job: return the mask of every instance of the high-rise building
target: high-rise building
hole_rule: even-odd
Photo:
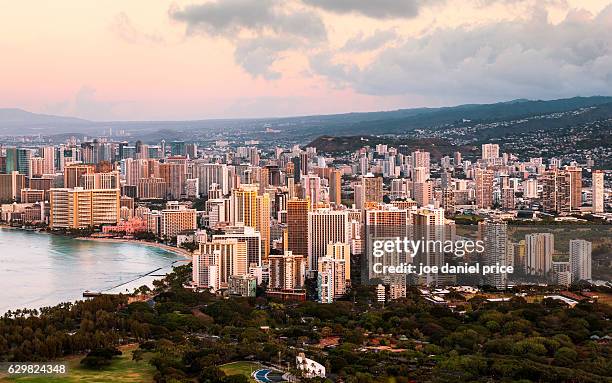
[[[373,267],[373,263],[379,263],[383,266],[391,266],[397,265],[401,262],[411,261],[406,259],[405,254],[387,253],[383,256],[376,259],[372,256],[374,252],[374,242],[377,240],[384,240],[407,237],[411,239],[411,212],[407,209],[400,209],[394,206],[386,206],[373,209],[366,209],[364,218],[365,228],[365,247],[363,254],[361,268],[362,284],[369,284],[371,280],[386,277],[376,273]]]
[[[330,202],[338,206],[341,205],[341,186],[342,174],[340,170],[334,169],[330,172],[329,183],[329,188]]]
[[[339,242],[347,244],[349,243],[350,230],[349,226],[348,213],[345,211],[337,211],[326,209],[319,209],[308,213],[308,270],[313,271],[317,269],[318,265],[318,258],[326,255],[327,245]]]
[[[378,284],[376,288],[376,292],[377,302],[382,303],[384,303],[386,300],[386,289],[384,285],[382,284]]]
[[[216,239],[210,242],[200,243],[199,257],[203,257],[203,260],[197,259],[203,264],[202,268],[198,267],[198,274],[206,274],[207,271],[206,267],[215,266],[214,271],[216,275],[216,281],[210,281],[210,270],[208,278],[202,278],[216,289],[214,290],[227,288],[229,283],[230,276],[242,276],[248,274],[247,253],[247,243],[241,242],[234,238],[228,238],[226,239]]]
[[[293,254],[306,257],[308,254],[308,223],[309,201],[301,199],[294,199],[296,198],[287,200],[287,237],[286,250],[290,250]]]
[[[40,149],[40,155],[43,159],[43,170],[42,174],[51,174],[55,173],[55,147],[51,146],[45,146]]]
[[[500,157],[499,152],[499,145],[497,144],[492,144],[488,143],[490,144],[482,144],[482,159],[485,160],[491,160],[496,159]]]
[[[476,200],[476,203],[479,208],[483,208],[490,209],[493,205],[493,180],[494,174],[492,170],[476,168],[475,171]]]
[[[289,290],[304,289],[305,271],[305,256],[294,254],[290,251],[286,251],[282,254],[278,254],[270,255],[269,259],[270,277],[269,287],[272,289]]]
[[[234,225],[241,225],[257,228],[257,208],[258,186],[255,184],[242,184],[239,189],[234,189],[231,194],[231,201],[232,221]]]
[[[591,277],[592,261],[591,257],[592,251],[592,243],[584,240],[575,239],[577,240],[570,240],[569,245],[570,269],[572,276],[572,281],[577,282],[581,280],[591,281]]]
[[[594,170],[592,173],[592,209],[593,213],[604,213],[604,172],[601,170]]]
[[[172,238],[184,232],[193,232],[197,229],[196,210],[186,208],[181,205],[178,209],[173,208],[161,210],[160,235],[163,237]]]
[[[5,149],[6,155],[4,166],[4,170],[7,174],[13,171],[17,171],[21,174],[28,176],[31,174],[30,166],[31,164],[31,158],[33,158],[35,153],[35,149],[25,148],[20,148],[10,147]]]
[[[200,194],[199,189],[199,183],[197,178],[187,178],[185,181],[185,189],[184,193],[186,198],[192,200],[198,198]]]
[[[194,287],[212,292],[216,292],[220,288],[219,277],[219,267],[218,265],[220,257],[220,251],[211,254],[207,253],[203,254],[199,252],[194,253],[192,263],[192,282]]]
[[[454,190],[450,188],[445,188],[443,189],[442,190],[442,197],[441,206],[444,210],[446,215],[453,215],[455,212],[455,205]]]
[[[21,190],[25,188],[26,184],[25,175],[19,173],[18,171],[14,170],[7,174],[0,174],[0,202],[19,202],[21,198]]]
[[[113,172],[101,173],[87,173],[82,175],[79,184],[79,186],[85,189],[120,189],[120,184],[119,175],[117,171],[111,171]]]
[[[484,244],[484,260],[485,266],[501,266],[506,267],[514,263],[509,258],[508,250],[507,229],[506,223],[500,222],[484,222],[484,236],[483,240]],[[508,277],[507,273],[490,273],[483,277],[486,284],[493,286],[497,288],[502,288],[507,287],[508,281]]]
[[[216,184],[219,185],[223,195],[229,194],[229,172],[226,164],[212,163],[207,163],[202,160],[195,160],[193,167],[193,177],[198,179],[200,193],[206,196],[212,184]]]
[[[319,176],[314,174],[303,174],[300,182],[302,187],[302,198],[310,201],[312,207],[314,208],[318,205],[321,200],[321,180]]]
[[[531,198],[533,199],[538,197],[538,182],[536,178],[528,178],[524,183],[524,197],[527,198]]]
[[[429,178],[430,172],[430,153],[426,151],[419,150],[412,152],[410,162],[411,167],[413,170],[417,168],[423,168],[423,177],[426,179],[421,181],[423,182]],[[414,174],[411,175],[414,181]]]
[[[128,158],[122,161],[124,169],[125,179],[125,184],[131,186],[137,186],[139,181],[144,178],[148,178],[153,175],[150,171],[151,166],[149,161],[145,159],[136,159]]]
[[[28,174],[25,174],[30,178],[31,178],[35,176],[42,176],[44,173],[44,159],[40,157],[31,157],[30,159],[30,163],[28,169]]]
[[[153,199],[165,199],[167,193],[166,190],[166,183],[163,178],[148,177],[150,178],[139,178],[137,186],[137,198],[142,200]]]
[[[317,268],[317,290],[319,303],[333,303],[333,301],[346,293],[346,277],[345,272],[346,268],[344,259],[337,259],[325,256],[317,260],[318,267]]]
[[[501,189],[501,205],[502,209],[509,210],[513,210],[515,207],[515,196],[514,189],[510,187],[505,187]]]
[[[413,191],[412,196],[416,202],[418,206],[422,207],[428,205],[432,203],[433,193],[433,184],[431,180],[427,180],[423,182],[413,182]]]
[[[93,174],[95,171],[95,166],[89,164],[73,163],[64,166],[64,188],[72,188],[79,187],[81,184],[82,176],[85,174]]]
[[[159,168],[160,172],[160,177],[163,178],[166,183],[166,188],[168,199],[180,199],[184,191],[186,176],[186,168],[184,163],[178,162],[169,162],[167,163],[160,164]]]
[[[270,222],[271,214],[270,197],[268,193],[263,193],[263,195],[257,196],[256,215],[256,222],[255,229],[261,233],[262,243],[262,256],[266,261],[270,252]]]
[[[351,256],[351,249],[349,244],[344,243],[340,242],[334,243],[328,243],[325,255],[330,258],[335,259],[339,259],[344,261],[345,269],[344,273],[347,284],[350,284],[351,276]]]
[[[379,203],[383,201],[383,181],[382,177],[376,177],[370,174],[362,177],[361,180],[361,191],[363,195],[363,203],[365,207],[373,203]]]
[[[418,240],[443,242],[446,238],[446,228],[443,208],[435,208],[432,206],[422,207],[412,213],[413,227],[413,237]],[[439,269],[444,263],[444,253],[441,248],[434,246],[431,249],[428,245],[425,250],[414,255],[410,258],[406,258],[404,254],[399,254],[399,260],[405,262],[418,264],[419,263],[430,266],[437,266]],[[440,274],[432,273],[420,275],[415,282],[419,284],[424,284],[428,285],[433,284],[443,284]]]
[[[364,155],[360,157],[359,162],[359,172],[360,174],[365,176],[366,175],[369,173],[369,160],[367,156],[365,155]]]
[[[228,291],[229,295],[233,296],[252,297],[256,297],[257,279],[255,276],[249,275],[241,275],[239,276],[230,276],[228,284]]]
[[[572,189],[574,189],[574,199],[576,199],[576,190],[575,185],[576,181],[576,177],[572,177],[572,173],[568,171],[555,169],[544,173],[541,178],[542,184],[542,206],[544,211],[556,213],[572,211]]]
[[[571,167],[567,167],[566,172],[569,178],[568,180],[569,184],[569,195],[570,199],[569,203],[571,211],[576,211],[580,209],[582,202],[582,169],[574,166],[569,166]]]
[[[4,168],[5,173],[9,174],[13,171],[19,171],[18,157],[17,152],[17,148],[15,147],[9,147],[5,149],[6,154]]]
[[[249,266],[253,265],[261,266],[262,262],[262,241],[260,232],[256,231],[254,228],[246,226],[229,226],[224,229],[224,234],[219,234],[213,235],[213,240],[220,239],[236,239],[237,241],[246,243],[247,247],[247,261]]]
[[[120,193],[119,189],[85,189],[78,187],[70,189],[66,188],[50,189],[49,193],[50,197],[50,217],[49,226],[53,229],[59,228],[74,229],[84,228],[98,226],[105,224],[111,224],[116,225],[120,219]]]
[[[459,151],[453,153],[453,164],[456,168],[457,167],[461,166],[462,162],[462,156],[461,152],[457,152]]]
[[[186,145],[184,141],[173,141],[170,143],[171,151],[171,155],[174,156],[186,156]]]
[[[526,235],[525,239],[526,253],[526,258],[525,269],[526,273],[534,275],[545,275],[551,270],[552,264],[552,259],[554,251],[554,238],[553,234],[547,233],[535,233]]]

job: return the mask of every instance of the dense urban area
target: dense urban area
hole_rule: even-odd
[[[191,262],[127,296],[88,291],[86,301],[8,311],[0,320],[0,361],[47,361],[82,353],[85,368],[104,370],[130,345],[133,362],[153,366],[152,378],[159,382],[237,382],[324,381],[346,382],[477,381],[606,382],[612,379],[611,335],[612,295],[612,213],[610,195],[610,119],[582,120],[584,115],[601,111],[594,106],[492,122],[463,119],[408,133],[321,135],[300,142],[275,124],[257,123],[257,134],[215,131],[205,139],[149,139],[144,133],[110,127],[88,136],[81,134],[5,136],[0,151],[0,182],[1,220],[5,226],[57,235],[160,245],[186,256]],[[541,126],[560,119],[576,121],[552,133]],[[410,265],[426,271],[407,272]],[[411,255],[402,246],[415,245]]]

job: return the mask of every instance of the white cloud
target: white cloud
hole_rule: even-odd
[[[347,41],[341,50],[349,52],[359,52],[370,51],[378,49],[397,38],[399,37],[397,33],[393,28],[388,30],[376,30],[373,34],[366,36],[361,32],[357,35]]]
[[[225,38],[233,42],[236,48],[234,54],[236,63],[254,77],[260,76],[269,80],[281,78],[281,74],[271,68],[284,52],[297,49],[308,49],[327,41],[327,30],[320,16],[314,11],[302,9],[287,9],[279,0],[226,0],[187,6],[183,8],[171,8],[169,12],[172,19],[186,24],[188,35],[201,34]]]
[[[466,26],[452,29],[438,29],[420,38],[407,39],[401,44],[382,50],[371,63],[359,69],[349,61],[338,63],[334,52],[312,56],[310,60],[312,70],[334,82],[351,87],[359,93],[384,96],[393,95],[423,95],[449,102],[484,101],[525,97],[534,98],[550,98],[580,95],[609,94],[612,84],[612,5],[596,16],[580,11],[571,11],[561,23],[555,25],[547,21],[547,12],[537,9],[529,20],[500,22],[473,27]]]

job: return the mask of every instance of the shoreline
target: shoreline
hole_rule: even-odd
[[[192,261],[193,255],[187,250],[159,243],[140,240],[125,239],[119,238],[90,237],[74,237],[74,239],[79,240],[83,240],[99,242],[121,243],[134,244],[139,244],[147,246],[153,247],[182,256],[186,260]]]
[[[173,253],[182,257],[190,261],[193,259],[193,254],[184,249],[160,243],[141,240],[119,238],[97,237],[74,237],[66,235],[61,236],[78,240],[84,240],[100,242],[122,243],[133,244],[138,244],[153,247]],[[41,230],[29,229],[21,227],[8,225],[4,223],[0,223],[0,229],[6,229],[17,230],[48,234],[59,234],[46,230]]]
[[[188,250],[160,243],[152,242],[141,240],[118,238],[90,237],[78,237],[63,235],[44,230],[33,230],[17,226],[13,226],[2,223],[0,226],[0,230],[29,232],[46,235],[59,235],[64,238],[97,242],[101,243],[105,242],[110,243],[122,243],[136,245],[142,245],[156,248],[172,254],[178,257],[173,263],[175,262],[181,265],[187,264],[191,262],[193,258],[192,254]],[[87,298],[81,296],[82,291],[78,294],[71,298],[61,299],[57,303],[63,300],[72,302],[86,300]],[[54,306],[54,303],[40,305],[36,304],[31,305],[31,308],[37,308],[48,306]],[[9,308],[0,310],[0,316],[4,314],[7,310],[12,310],[12,308]],[[134,293],[133,289],[127,293],[128,297]],[[161,279],[161,276],[156,275],[154,279]],[[88,287],[84,286],[82,290],[85,291]],[[22,303],[15,308],[23,306]],[[121,292],[123,295],[127,292]]]

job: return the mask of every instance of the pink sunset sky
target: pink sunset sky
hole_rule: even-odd
[[[517,98],[548,99],[584,95],[609,95],[612,88],[612,6],[609,1],[431,0],[237,0],[200,1],[116,0],[68,0],[38,1],[2,1],[0,45],[0,108],[20,108],[33,112],[73,116],[95,120],[154,120],[263,117],[378,110],[512,100]]]

